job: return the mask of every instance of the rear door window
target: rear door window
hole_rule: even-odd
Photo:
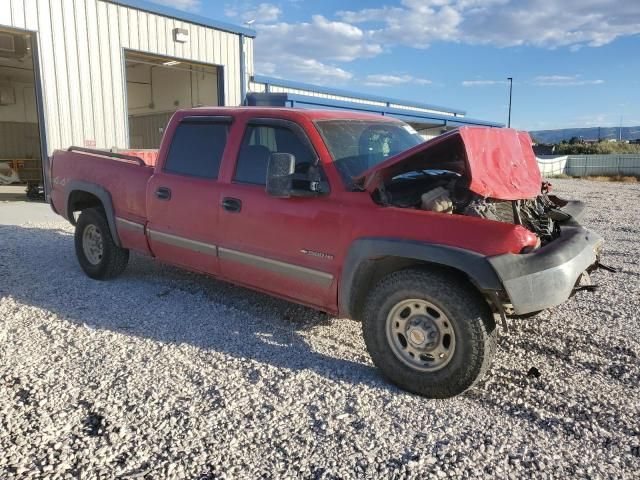
[[[174,133],[163,171],[168,173],[196,177],[206,179],[217,179],[224,151],[227,142],[229,123],[217,121],[211,121],[197,118],[193,121],[183,120],[178,126]]]

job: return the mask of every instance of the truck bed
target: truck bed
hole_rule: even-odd
[[[141,158],[137,163],[133,157],[99,150],[76,149],[54,151],[51,161],[51,173],[52,185],[51,198],[54,210],[69,220],[73,221],[72,212],[68,209],[69,194],[80,184],[91,184],[103,191],[109,192],[116,216],[143,223],[146,221],[145,201],[146,191],[146,185],[153,172],[153,167],[145,164]]]

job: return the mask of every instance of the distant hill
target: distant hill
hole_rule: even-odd
[[[598,138],[607,139],[619,139],[619,127],[593,127],[591,128],[574,128],[550,130],[529,131],[529,133],[534,140],[543,143],[550,144],[559,143],[563,140],[569,140],[573,137],[581,137],[585,140],[597,140]],[[633,127],[622,127],[622,140],[631,140],[640,138],[640,125]]]

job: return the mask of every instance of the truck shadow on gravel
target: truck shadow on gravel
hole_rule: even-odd
[[[360,340],[360,325],[350,320],[334,320],[317,311],[208,277],[165,265],[144,256],[132,255],[127,269],[121,277],[105,282],[91,280],[82,273],[75,257],[73,235],[62,229],[0,226],[0,298],[10,296],[19,302],[52,312],[63,319],[93,330],[107,330],[149,339],[167,344],[188,344],[204,350],[215,351],[241,359],[247,359],[246,378],[252,382],[260,382],[260,372],[251,368],[251,360],[291,371],[308,370],[334,381],[369,385],[376,388],[396,392],[400,391],[388,384],[371,364]],[[332,325],[333,332],[345,326],[345,338],[323,337],[323,331],[310,331],[340,321],[340,326]]]

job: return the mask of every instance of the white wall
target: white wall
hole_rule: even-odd
[[[216,73],[208,72],[193,72],[183,69],[175,69],[160,67],[155,67],[145,64],[138,64],[127,67],[127,87],[128,111],[130,115],[136,115],[174,111],[180,108],[188,108],[194,106],[213,106],[218,105],[218,78]],[[152,103],[154,108],[149,108]]]
[[[35,94],[34,85],[29,83],[19,82],[8,79],[2,75],[2,67],[0,67],[0,89],[7,88],[12,89],[15,93],[15,99],[16,103],[12,105],[0,105],[0,122],[18,122],[37,123],[37,113],[35,101]]]
[[[0,0],[0,27],[10,27],[37,32],[44,101],[44,109],[49,153],[56,148],[65,148],[71,145],[93,145],[104,148],[113,147],[126,148],[128,141],[127,117],[125,97],[126,92],[123,49],[130,49],[205,63],[224,66],[225,105],[237,105],[241,103],[240,54],[240,35],[129,8],[102,0]],[[172,36],[174,27],[189,30],[189,41],[183,44],[174,42]],[[252,48],[252,39],[246,39],[247,48]],[[253,66],[248,66],[247,71],[252,72]],[[252,59],[252,53],[246,56]]]

